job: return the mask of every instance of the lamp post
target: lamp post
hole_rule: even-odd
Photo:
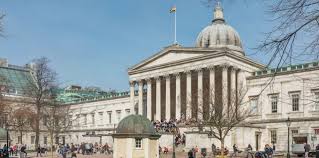
[[[290,144],[289,140],[290,136],[290,129],[291,121],[289,117],[288,118],[286,121],[286,122],[288,129],[288,145],[287,158],[290,158]]]
[[[173,130],[172,134],[173,132],[173,149],[172,158],[176,158],[175,145],[175,136],[177,131],[177,127],[174,127]]]

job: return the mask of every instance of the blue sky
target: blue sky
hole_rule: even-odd
[[[205,26],[209,25],[212,19],[212,9],[202,4],[201,0],[75,0],[0,0],[0,11],[6,14],[4,25],[6,38],[0,39],[0,57],[8,59],[11,64],[22,65],[29,62],[33,59],[45,56],[51,60],[51,65],[59,75],[59,80],[63,85],[76,84],[84,86],[96,86],[106,89],[128,90],[128,80],[127,69],[131,66],[152,55],[173,42],[173,15],[168,12],[175,3],[177,7],[177,41],[184,46],[194,46],[197,35]],[[266,6],[259,0],[223,0],[223,5],[226,22],[235,28],[240,34],[247,55],[256,60],[266,63],[266,55],[256,53],[254,49],[263,38],[265,33],[271,29],[271,23],[269,15],[265,14]]]

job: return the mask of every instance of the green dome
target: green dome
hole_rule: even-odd
[[[7,140],[7,132],[4,128],[0,128],[0,141]]]
[[[161,135],[158,135],[155,131],[154,127],[150,120],[143,116],[139,115],[130,115],[121,120],[117,127],[116,132],[117,133],[113,135],[116,137],[158,137]]]

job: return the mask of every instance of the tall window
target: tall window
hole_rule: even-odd
[[[83,117],[83,124],[86,125],[87,125],[87,114],[84,114]]]
[[[273,113],[277,113],[278,111],[277,112],[278,108],[278,96],[276,95],[272,95],[270,96],[271,102],[271,112]]]
[[[95,125],[95,114],[91,114],[91,119],[92,125]]]
[[[276,144],[277,142],[277,131],[275,130],[271,130],[270,133],[271,139],[271,143]]]
[[[319,129],[314,129],[315,133],[315,135],[319,135]]]
[[[256,98],[252,98],[250,99],[251,113],[254,114],[258,114],[258,99]]]
[[[35,144],[35,136],[31,136],[31,144]]]
[[[299,99],[300,95],[298,94],[293,94],[291,95],[292,99],[292,111],[299,111],[299,103],[300,97]]]
[[[99,112],[98,115],[99,113],[99,124],[103,124],[103,112]]]
[[[135,145],[136,149],[141,149],[142,147],[142,139],[140,138],[136,138],[135,141]]]
[[[121,110],[118,110],[116,111],[117,115],[117,121],[120,122],[121,118]]]
[[[78,114],[76,114],[76,125],[79,126],[80,126],[80,115]]]
[[[43,144],[46,144],[47,146],[47,137],[45,135],[43,139]]]
[[[44,115],[43,120],[43,125],[46,126],[47,125],[48,117],[47,115]]]
[[[112,122],[112,112],[110,111],[108,112],[108,116],[109,124],[113,123]]]
[[[319,92],[315,92],[314,95],[315,93],[315,105],[314,110],[318,110],[319,112]]]

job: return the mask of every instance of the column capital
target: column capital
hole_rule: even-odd
[[[210,70],[214,70],[215,69],[215,65],[209,65],[206,67]]]
[[[231,69],[231,71],[236,71],[240,69],[236,66],[232,66]]]
[[[193,71],[199,72],[197,73],[202,73],[203,71],[203,69],[201,68],[197,68]]]
[[[226,69],[230,67],[231,66],[227,63],[223,63],[225,64],[219,65],[224,69]]]
[[[166,79],[169,79],[171,77],[170,74],[166,74],[162,76]]]
[[[184,71],[187,75],[190,74],[191,74],[191,70],[189,69],[188,69]]]
[[[144,82],[144,80],[142,79],[137,81],[139,85],[140,84],[143,84]]]
[[[136,82],[137,81],[132,81],[134,80],[130,81],[129,82],[130,86],[135,86]]]
[[[146,80],[147,84],[151,84],[152,80],[152,78],[147,78]]]
[[[161,80],[161,76],[155,76],[154,78],[156,81],[160,81]]]
[[[176,78],[180,78],[181,76],[182,75],[178,72],[173,74]]]

